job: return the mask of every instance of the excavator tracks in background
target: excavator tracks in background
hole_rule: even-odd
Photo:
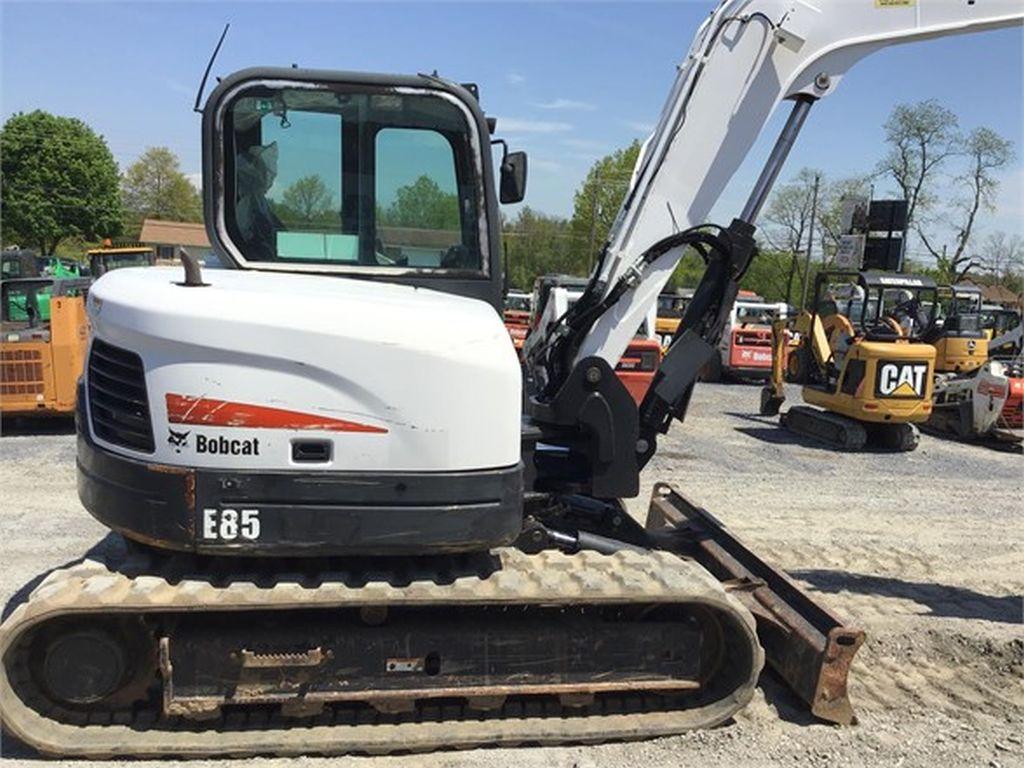
[[[780,416],[783,427],[797,434],[812,438],[844,451],[856,451],[867,447],[896,452],[913,451],[917,446],[921,437],[916,425],[908,423],[886,424],[862,423],[841,415],[806,406],[794,406]]]
[[[92,758],[331,753],[378,753],[526,743],[549,744],[663,736],[723,722],[749,702],[765,659],[750,611],[698,562],[663,551],[565,554],[553,550],[530,555],[508,547],[483,555],[373,565],[360,572],[349,559],[342,570],[295,561],[261,571],[245,561],[211,563],[189,556],[154,557],[138,551],[118,562],[85,561],[50,574],[0,628],[0,709],[7,731],[43,753]],[[90,667],[88,681],[69,672]],[[110,689],[97,700],[96,685]]]

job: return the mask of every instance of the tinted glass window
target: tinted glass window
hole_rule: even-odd
[[[478,268],[478,261],[463,244],[459,196],[452,147],[444,137],[435,131],[416,129],[384,129],[377,133],[375,186],[378,247],[388,260],[417,267]]]
[[[33,283],[16,284],[5,284],[3,292],[3,312],[2,316],[4,321],[34,325],[41,322],[48,322],[50,318],[50,299],[52,291],[52,286]]]
[[[250,88],[229,104],[225,224],[232,239],[246,261],[321,264],[352,268],[386,268],[421,271],[452,270],[481,272],[483,266],[479,242],[478,191],[480,187],[467,117],[458,106],[438,96],[292,88],[274,89],[261,86]]]

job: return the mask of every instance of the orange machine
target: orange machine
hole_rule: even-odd
[[[1012,368],[1009,380],[1009,393],[997,426],[1013,429],[1021,429],[1024,425],[1024,376],[1021,371],[1021,366],[1018,364]]]
[[[67,279],[41,277],[6,280],[0,283],[2,302],[2,337],[0,341],[0,412],[4,417],[32,415],[61,415],[74,413],[76,384],[82,372],[89,332],[84,300],[91,281],[79,278]]]
[[[527,332],[518,339],[519,329],[510,323],[509,314],[505,312],[505,323],[516,347],[520,353],[526,337],[540,327],[545,327],[568,310],[580,296],[587,284],[588,279],[572,276],[551,274],[536,277]],[[644,399],[663,357],[662,344],[653,331],[656,320],[655,308],[653,306],[648,316],[641,324],[616,367],[617,375],[638,405]]]
[[[521,353],[522,348],[529,331],[528,318],[526,322],[522,322],[517,318],[509,318],[508,313],[505,313],[504,323],[509,334],[512,340],[517,353]]]
[[[733,306],[723,331],[716,355],[706,366],[703,377],[704,381],[718,381],[726,378],[736,380],[769,379],[772,363],[772,324],[775,319],[786,319],[789,309],[783,302],[770,303],[749,291],[740,291]]]
[[[518,291],[508,291],[504,297],[503,317],[504,323],[511,337],[517,353],[520,353],[529,331],[532,305],[532,294]]]
[[[651,385],[655,372],[660,364],[663,353],[661,343],[656,339],[637,336],[630,343],[616,367],[616,374],[639,406]]]

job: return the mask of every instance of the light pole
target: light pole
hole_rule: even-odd
[[[809,279],[809,272],[814,240],[814,233],[819,187],[820,176],[815,173],[812,197],[812,204],[808,235],[808,240],[804,268],[801,304],[801,309],[806,309],[807,298]]]

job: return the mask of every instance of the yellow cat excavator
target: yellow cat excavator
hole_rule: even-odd
[[[919,436],[915,423],[927,420],[931,412],[935,348],[918,340],[919,333],[930,326],[935,309],[935,284],[928,277],[872,272],[822,272],[816,277],[813,307],[799,314],[792,329],[797,342],[790,346],[784,320],[773,324],[773,354],[772,381],[761,391],[761,415],[777,415],[785,399],[783,379],[802,384],[802,398],[808,405],[791,407],[780,419],[782,425],[793,432],[814,438],[846,450],[858,450],[870,441],[885,450],[908,451],[917,447]]]

